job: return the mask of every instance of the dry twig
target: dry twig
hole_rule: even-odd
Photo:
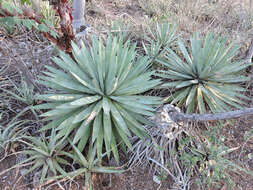
[[[164,106],[163,109],[169,116],[174,122],[187,121],[194,121],[192,122],[201,121],[215,121],[220,120],[233,119],[253,115],[253,108],[249,108],[227,112],[218,113],[212,114],[186,114],[178,112],[174,106],[169,104],[168,104]]]

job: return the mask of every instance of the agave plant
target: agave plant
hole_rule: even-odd
[[[191,47],[189,52],[181,40],[178,40],[178,46],[182,54],[181,58],[172,50],[168,48],[166,58],[157,60],[160,63],[165,66],[166,70],[160,70],[157,75],[170,81],[162,85],[165,87],[174,88],[175,92],[170,96],[165,99],[165,101],[187,108],[187,112],[192,112],[197,111],[204,114],[208,108],[213,112],[226,111],[232,107],[241,108],[244,103],[242,99],[246,99],[246,97],[240,93],[246,90],[237,84],[247,81],[247,77],[243,76],[242,71],[252,63],[245,63],[241,61],[233,61],[239,47],[232,44],[228,45],[226,40],[220,37],[216,38],[210,33],[204,38],[197,34],[196,34],[190,39]]]
[[[175,42],[177,38],[176,31],[176,26],[168,23],[159,24],[157,23],[155,28],[154,30],[149,27],[148,30],[148,34],[150,35],[146,35],[145,39],[148,43],[146,46],[143,42],[143,45],[145,52],[148,56],[152,58],[152,62],[153,61],[159,57],[160,57],[165,53],[167,48],[168,48]]]
[[[58,137],[67,136],[74,131],[73,144],[78,143],[78,149],[83,150],[86,145],[89,138],[92,138],[92,143],[96,142],[97,156],[101,157],[104,144],[109,157],[111,151],[118,162],[119,162],[117,144],[122,144],[127,145],[131,150],[132,146],[129,139],[133,133],[141,138],[146,135],[145,131],[142,127],[143,123],[147,121],[144,116],[153,116],[154,106],[160,103],[160,98],[149,96],[138,95],[151,89],[159,84],[160,80],[151,80],[151,76],[154,72],[148,70],[149,64],[149,59],[145,57],[136,58],[135,45],[130,48],[129,42],[125,43],[116,38],[109,37],[106,42],[106,46],[104,46],[102,41],[94,37],[92,41],[92,45],[89,49],[83,45],[81,49],[72,43],[74,60],[63,52],[60,53],[60,57],[52,60],[63,70],[59,70],[52,67],[46,67],[50,71],[44,73],[48,76],[43,76],[41,82],[47,86],[53,88],[57,92],[42,95],[38,98],[50,102],[37,106],[37,109],[53,109],[41,115],[52,120],[44,129],[45,130],[57,126]]]
[[[0,125],[0,155],[4,152],[7,154],[11,148],[13,144],[14,143],[18,141],[24,137],[23,130],[20,129],[20,127],[27,121],[19,121],[8,124],[6,127],[4,127]],[[0,115],[0,120],[1,118],[1,113]]]
[[[19,117],[29,110],[33,113],[36,118],[38,118],[38,117],[37,113],[33,110],[33,106],[35,103],[35,96],[36,98],[34,87],[35,86],[30,85],[29,87],[27,83],[22,77],[20,85],[19,86],[15,84],[12,80],[9,80],[10,82],[13,86],[13,90],[10,90],[3,88],[0,87],[0,90],[4,91],[3,96],[8,97],[15,100],[20,102],[26,105],[26,107],[13,118],[10,123],[11,123],[17,120],[18,116]]]
[[[61,156],[65,155],[66,158],[65,150],[64,152],[63,149],[67,144],[67,142],[65,139],[57,140],[56,137],[55,130],[52,130],[51,135],[50,134],[47,138],[43,138],[37,139],[39,138],[27,136],[26,139],[30,142],[23,141],[24,143],[28,145],[28,150],[25,150],[21,152],[29,157],[17,165],[23,164],[32,165],[31,167],[24,172],[24,176],[25,175],[36,170],[37,169],[42,169],[41,173],[40,182],[40,183],[44,182],[47,177],[51,177],[49,175],[50,171],[55,177],[59,174],[64,175],[68,175],[62,167],[64,165],[69,165],[69,162],[63,157]]]
[[[91,178],[92,173],[122,173],[124,170],[116,168],[117,167],[109,167],[101,166],[100,161],[100,159],[96,157],[96,144],[95,142],[94,146],[92,142],[89,143],[89,149],[88,153],[86,157],[82,154],[81,150],[76,147],[70,140],[69,142],[73,148],[74,152],[72,153],[66,153],[65,151],[65,155],[71,158],[72,158],[73,162],[78,165],[78,168],[76,169],[72,172],[70,172],[65,175],[58,176],[51,178],[54,179],[63,178],[65,177],[74,178],[83,174],[85,174],[85,186],[89,189],[87,190],[92,190],[93,188]],[[105,154],[101,155],[105,157]]]
[[[110,32],[112,36],[118,36],[122,38],[124,42],[125,42],[130,39],[132,35],[132,31],[131,27],[129,23],[125,23],[125,22],[119,19],[120,20],[114,21],[111,23],[111,27]]]

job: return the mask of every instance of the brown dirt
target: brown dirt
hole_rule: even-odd
[[[19,174],[19,169],[15,169],[5,173],[4,175],[0,176],[0,189],[3,190],[11,190],[16,189],[23,190],[27,190],[29,189],[25,186],[23,185],[25,184],[24,180]],[[1,172],[15,165],[16,165],[16,160],[15,156],[12,156],[5,159],[1,162],[0,163],[0,172]]]

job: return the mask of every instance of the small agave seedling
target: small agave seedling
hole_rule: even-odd
[[[148,34],[150,35],[146,35],[145,40],[149,43],[145,45],[143,42],[143,46],[146,54],[154,61],[159,57],[160,57],[165,53],[167,48],[168,48],[176,41],[177,37],[176,30],[176,26],[168,23],[159,24],[157,23],[155,28],[154,30],[149,27],[148,30]]]
[[[2,91],[6,93],[7,94],[3,96],[5,96],[9,95],[10,98],[20,102],[26,105],[26,107],[13,118],[11,122],[14,122],[19,117],[29,110],[33,113],[36,118],[38,118],[38,116],[36,112],[34,111],[32,106],[34,105],[36,97],[34,89],[34,86],[28,86],[27,82],[22,78],[21,81],[20,86],[16,85],[13,81],[9,80],[13,86],[13,89],[15,90],[6,90],[8,89],[1,88]]]
[[[204,114],[209,109],[213,112],[219,112],[231,110],[231,107],[240,108],[245,104],[242,100],[248,99],[241,93],[245,91],[245,89],[237,85],[248,80],[242,73],[246,67],[252,64],[250,63],[245,63],[241,61],[233,61],[239,47],[232,44],[228,45],[226,39],[219,38],[215,38],[213,34],[210,33],[204,38],[196,34],[190,39],[191,45],[190,50],[187,51],[187,49],[181,40],[178,40],[178,45],[183,57],[179,57],[172,49],[167,49],[167,55],[162,59],[157,59],[157,61],[164,66],[167,70],[160,70],[156,75],[165,79],[170,79],[161,87],[174,88],[175,92],[170,96],[165,99],[165,101],[182,107],[186,107],[187,112],[192,112],[197,111]]]
[[[123,21],[119,19],[120,20],[114,21],[112,22],[110,32],[112,36],[116,36],[121,37],[124,42],[125,42],[131,38],[132,32],[131,27],[129,23],[124,23],[124,21]]]
[[[159,105],[162,100],[158,97],[139,95],[157,86],[161,82],[158,80],[151,80],[151,76],[155,73],[149,70],[149,66],[150,60],[146,57],[136,57],[135,44],[131,48],[129,42],[125,43],[116,38],[109,37],[104,45],[102,41],[94,37],[90,49],[84,46],[81,49],[72,43],[74,60],[63,52],[60,52],[59,58],[53,58],[54,62],[62,69],[60,70],[47,66],[48,72],[44,73],[48,76],[43,76],[41,83],[57,91],[56,92],[39,96],[39,100],[45,100],[49,102],[35,107],[38,109],[52,109],[41,115],[52,121],[43,129],[46,130],[58,126],[56,129],[58,138],[65,136],[69,136],[70,133],[74,134],[73,140],[73,144],[78,144],[78,148],[82,151],[91,137],[92,143],[96,142],[97,155],[101,157],[104,144],[109,157],[111,150],[117,162],[119,159],[117,145],[121,144],[127,145],[131,150],[132,146],[129,138],[133,133],[139,137],[143,137],[147,134],[142,126],[147,121],[144,116],[153,116],[154,106]]]
[[[52,178],[52,179],[56,179],[65,177],[74,178],[83,174],[85,174],[85,186],[90,190],[92,190],[92,184],[91,177],[92,173],[122,173],[124,170],[116,168],[117,167],[109,167],[101,166],[101,164],[99,164],[100,160],[100,159],[96,157],[96,144],[97,143],[93,144],[91,139],[89,145],[89,150],[86,157],[81,153],[80,149],[77,148],[70,140],[69,142],[73,148],[74,152],[75,153],[64,153],[69,157],[73,159],[74,163],[78,165],[78,168],[72,172],[67,173],[67,175],[57,176],[56,178]],[[106,153],[105,152],[102,156],[102,157],[106,155]]]
[[[36,170],[37,169],[42,169],[40,180],[40,183],[44,182],[48,176],[50,172],[55,176],[60,175],[58,174],[64,175],[68,175],[62,167],[63,166],[69,165],[69,162],[65,159],[66,157],[65,151],[62,149],[67,145],[67,141],[65,139],[57,140],[56,137],[55,130],[52,130],[51,135],[46,138],[42,138],[38,139],[39,138],[27,136],[26,139],[30,142],[24,141],[23,141],[27,146],[28,144],[28,150],[25,150],[21,152],[29,157],[23,161],[18,165],[22,164],[26,164],[31,165],[24,173],[24,175],[25,175]],[[65,157],[62,156],[65,155]]]
[[[4,127],[0,125],[0,156],[3,152],[7,153],[9,152],[12,145],[19,140],[20,140],[24,137],[23,130],[19,128],[26,122],[24,121],[19,121],[17,122],[11,123]],[[1,116],[0,114],[0,118],[1,120]]]

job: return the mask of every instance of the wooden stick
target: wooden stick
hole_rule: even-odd
[[[253,115],[253,108],[248,108],[240,110],[212,114],[186,114],[178,112],[175,107],[169,104],[163,107],[163,110],[169,115],[172,120],[176,122],[185,121],[194,121],[192,122],[201,121],[215,121],[220,120],[233,119],[242,117],[246,117],[252,115]]]

